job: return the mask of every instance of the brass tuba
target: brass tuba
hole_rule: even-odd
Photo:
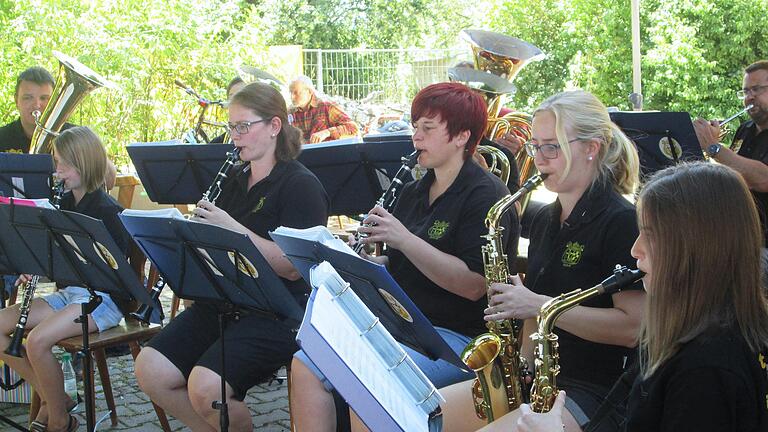
[[[53,55],[58,59],[60,64],[56,77],[56,82],[50,99],[42,114],[38,112],[32,113],[35,117],[37,125],[31,140],[30,153],[52,153],[52,142],[76,107],[89,92],[101,86],[112,87],[111,83],[89,68],[83,65],[75,59],[57,51],[53,51]]]
[[[545,55],[538,47],[519,39],[498,33],[488,31],[467,29],[461,31],[460,36],[470,44],[473,53],[474,69],[459,67],[449,68],[448,75],[451,80],[464,82],[481,93],[485,97],[488,108],[488,120],[485,136],[493,141],[510,132],[526,142],[531,139],[531,115],[521,112],[512,112],[500,117],[499,114],[507,96],[515,93],[516,89],[512,81],[528,62],[541,60]],[[519,171],[521,184],[537,173],[532,158],[521,148],[515,156]],[[526,195],[520,203],[523,211],[530,196]]]

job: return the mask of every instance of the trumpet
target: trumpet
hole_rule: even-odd
[[[375,205],[377,205],[389,211],[396,201],[398,197],[398,193],[400,189],[404,184],[404,178],[410,172],[417,162],[421,150],[416,150],[407,156],[401,158],[402,165],[393,178],[390,185],[377,201]],[[354,248],[355,253],[359,254],[362,249],[366,245],[360,241],[368,236],[368,234],[357,232],[356,237],[357,243]],[[372,224],[363,224],[363,226],[372,226]]]
[[[31,280],[24,285],[23,290],[23,298],[19,308],[19,318],[10,343],[4,352],[8,355],[21,358],[21,347],[25,329],[31,306],[31,302],[38,283],[40,278],[38,275],[33,275]],[[50,203],[57,209],[59,208],[64,191],[64,180],[57,180],[52,189],[53,193]]]
[[[203,195],[202,199],[204,199],[214,204],[220,195],[222,190],[221,185],[228,176],[230,171],[239,160],[240,149],[236,148],[227,154],[227,158],[214,179],[212,183]],[[151,305],[143,304],[135,311],[130,314],[131,317],[141,322],[149,324],[153,308]],[[150,296],[153,305],[158,300],[166,283],[161,276],[157,282],[153,285]]]

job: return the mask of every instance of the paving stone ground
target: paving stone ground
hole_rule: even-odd
[[[149,398],[139,390],[133,371],[133,360],[129,353],[123,356],[107,358],[118,417],[118,425],[111,426],[98,372],[96,376],[97,421],[104,416],[108,417],[98,426],[97,431],[137,431],[158,432],[162,430]],[[287,394],[287,384],[284,380],[257,385],[249,391],[245,400],[252,414],[255,431],[273,432],[290,431],[290,425]],[[26,427],[28,419],[29,405],[4,403],[0,402],[0,414]],[[85,431],[84,404],[81,404],[76,413],[81,426],[80,430]],[[166,289],[161,298],[166,311],[170,310],[171,293]],[[173,431],[187,430],[180,422],[169,416],[170,425]],[[0,431],[14,431],[15,429],[0,422]],[[285,376],[284,368],[276,374],[281,377]],[[82,396],[83,387],[81,381],[77,382]]]

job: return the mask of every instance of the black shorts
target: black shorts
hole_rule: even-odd
[[[610,389],[603,386],[577,380],[562,378],[557,378],[557,387],[565,391],[567,399],[565,407],[573,416],[579,425],[583,428],[595,414],[600,406],[603,402]]]
[[[277,370],[291,361],[293,353],[299,350],[295,340],[296,333],[281,321],[256,314],[242,316],[237,322],[228,322],[224,333],[226,361],[226,381],[232,388],[236,399],[243,400],[248,390],[255,385],[267,379]],[[218,317],[214,308],[196,303],[172,320],[160,333],[150,340],[148,345],[161,353],[178,368],[187,380],[194,366],[205,367],[221,375],[221,342],[219,338]]]

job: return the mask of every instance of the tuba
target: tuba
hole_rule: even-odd
[[[485,98],[488,108],[488,120],[485,136],[492,141],[508,133],[518,136],[525,142],[531,139],[531,116],[521,112],[512,112],[499,117],[500,111],[507,97],[515,92],[516,88],[512,82],[522,68],[530,62],[544,58],[543,52],[537,47],[520,39],[489,31],[468,29],[461,32],[460,36],[471,45],[475,69],[456,67],[449,69],[448,74],[450,79],[467,83],[471,87],[479,91]],[[536,172],[533,160],[521,148],[515,156],[519,171],[521,183],[531,178]],[[530,196],[526,195],[521,202],[523,211]]]
[[[31,140],[30,153],[52,153],[52,142],[76,107],[89,92],[101,86],[112,87],[111,83],[89,68],[83,65],[75,59],[57,51],[53,51],[54,56],[58,59],[60,64],[56,77],[56,82],[50,99],[42,114],[38,112],[32,113],[35,117],[37,125]]]
[[[490,422],[519,407],[523,400],[523,390],[520,379],[527,366],[520,354],[521,348],[520,336],[523,324],[518,320],[503,320],[486,323],[489,331],[473,339],[462,352],[461,358],[477,375],[471,391],[477,416]],[[485,221],[489,233],[483,237],[489,242],[482,249],[487,290],[490,303],[490,285],[499,282],[506,283],[508,279],[508,260],[503,247],[503,228],[500,224],[501,218],[517,201],[533,189],[545,179],[547,175],[536,175],[523,184],[515,194],[507,195],[493,205],[488,212]]]

